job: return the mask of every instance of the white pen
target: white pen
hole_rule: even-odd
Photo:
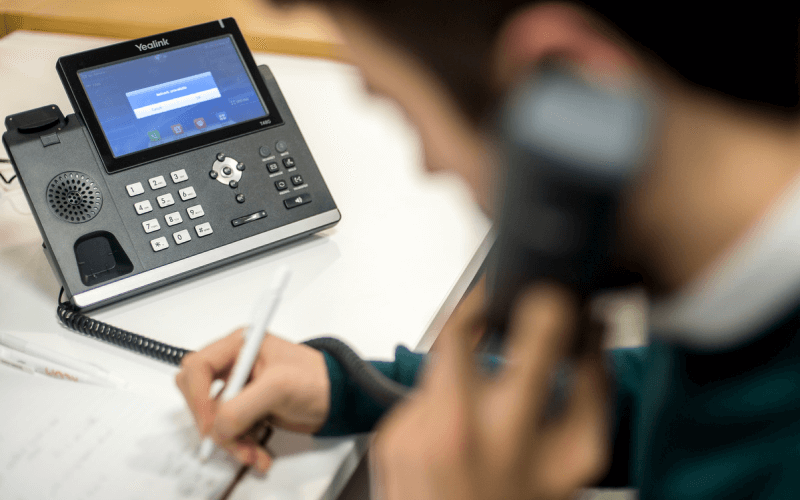
[[[30,356],[24,353],[5,347],[0,346],[0,362],[21,369],[26,372],[31,374],[38,373],[50,377],[75,382],[87,383],[109,387],[117,387],[104,380],[98,379],[88,374],[72,370],[68,368]]]
[[[267,327],[275,313],[282,294],[286,287],[291,274],[287,266],[281,266],[273,278],[272,284],[255,305],[253,318],[244,336],[245,342],[239,354],[220,398],[220,402],[228,401],[238,395],[250,375],[266,332]],[[214,449],[214,442],[207,436],[201,444],[199,451],[199,459],[203,462],[207,461]]]
[[[123,386],[127,385],[124,380],[93,364],[58,352],[40,345],[22,340],[12,335],[4,333],[0,333],[0,344],[17,351],[58,364],[76,371],[82,372],[95,378],[103,380],[114,386]]]

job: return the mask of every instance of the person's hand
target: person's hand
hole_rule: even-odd
[[[569,355],[578,322],[578,307],[567,293],[553,286],[540,286],[528,291],[517,304],[511,323],[506,367],[493,379],[487,378],[475,364],[470,339],[481,326],[482,293],[470,294],[440,335],[428,371],[424,374],[420,389],[398,407],[381,423],[374,441],[371,456],[376,487],[383,500],[413,499],[417,500],[549,499],[569,498],[579,488],[597,480],[606,469],[608,458],[608,422],[604,372],[599,334],[575,360],[574,385],[566,407],[558,418],[544,418],[551,377],[557,362]]]
[[[256,423],[268,418],[272,424],[294,431],[311,433],[320,429],[328,416],[330,384],[326,365],[322,353],[308,346],[292,343],[271,335],[265,336],[249,382],[235,398],[221,404],[209,397],[210,386],[215,379],[227,379],[243,344],[243,330],[238,330],[199,351],[184,357],[176,381],[186,400],[202,436],[210,436],[216,444],[224,448],[242,463],[265,471],[271,464],[271,456],[246,434]]]

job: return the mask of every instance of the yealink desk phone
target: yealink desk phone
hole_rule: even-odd
[[[74,308],[90,309],[116,301],[330,227],[340,221],[340,213],[269,68],[256,65],[234,20],[230,18],[63,57],[57,61],[57,70],[75,112],[65,117],[56,105],[47,106],[6,117],[3,141],[42,235],[45,253]]]

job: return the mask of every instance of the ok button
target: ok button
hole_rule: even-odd
[[[226,176],[230,176],[232,174],[232,170],[229,166],[225,166],[222,170],[222,175],[228,177]]]

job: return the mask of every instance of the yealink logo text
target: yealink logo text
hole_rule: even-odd
[[[149,43],[145,44],[136,44],[135,46],[141,51],[151,50],[156,48],[165,46],[169,45],[168,39],[163,38],[160,40],[154,40]]]

